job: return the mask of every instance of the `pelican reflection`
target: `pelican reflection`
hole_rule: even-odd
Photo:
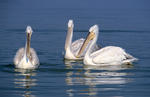
[[[70,69],[66,74],[66,84],[71,87],[70,89],[66,90],[67,94],[71,97],[79,95],[96,96],[100,92],[105,91],[105,92],[114,90],[117,91],[121,89],[115,86],[120,85],[124,85],[132,81],[133,80],[129,77],[125,77],[133,74],[122,71],[133,67],[132,65],[114,66],[96,67],[90,66],[86,66],[81,63],[77,64],[78,63],[70,62],[71,63],[65,61],[66,67],[66,69]],[[111,87],[107,87],[110,86],[111,84]],[[77,86],[81,85],[80,86],[80,87]]]
[[[20,94],[25,97],[34,97],[36,96],[32,94],[31,88],[37,85],[36,83],[37,81],[38,80],[33,77],[36,76],[36,73],[32,70],[19,69],[15,69],[15,72],[18,72],[16,73],[15,74],[14,82],[15,86],[16,89],[20,89],[23,90],[23,94],[22,91],[19,90],[18,92],[22,92]]]

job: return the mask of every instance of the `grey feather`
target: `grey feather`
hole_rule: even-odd
[[[24,48],[20,48],[17,52],[14,58],[14,64],[16,65],[20,64],[19,63],[22,59],[25,53],[25,49]],[[30,48],[30,58],[29,58],[32,64],[35,65],[39,65],[39,60],[35,51],[33,48]]]

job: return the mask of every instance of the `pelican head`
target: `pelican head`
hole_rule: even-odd
[[[83,44],[83,46],[86,42],[88,44],[91,40],[96,39],[98,39],[94,37],[97,37],[99,33],[99,29],[98,25],[95,25],[93,26],[89,29],[89,32]]]
[[[93,33],[97,35],[99,31],[99,29],[98,25],[95,25],[93,26],[89,29],[90,34],[91,33]]]
[[[91,40],[94,41],[92,43],[96,42],[97,40],[98,35],[99,33],[99,29],[98,25],[96,25],[92,26],[89,30],[89,33],[84,42],[77,56],[78,57],[80,57],[82,53],[85,49]]]
[[[70,19],[68,23],[68,28],[73,28],[74,27],[73,20]]]
[[[33,31],[31,27],[32,26],[27,26],[26,30],[27,36],[28,37],[32,38],[31,37]]]

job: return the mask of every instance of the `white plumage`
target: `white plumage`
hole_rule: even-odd
[[[99,31],[99,29],[97,25],[95,25],[91,27],[90,30],[89,35],[85,41],[81,49],[81,52],[86,46],[89,42],[90,42],[89,46],[84,58],[84,64],[89,65],[97,65],[101,66],[110,65],[114,65],[129,64],[136,60],[138,60],[129,54],[125,52],[126,51],[122,49],[122,48],[114,46],[109,46],[102,48],[101,49],[94,52],[91,52],[91,50],[93,47],[93,46],[96,42],[98,37]]]
[[[130,63],[135,60],[135,58],[125,52],[122,48],[114,46],[108,46],[106,47],[105,47],[91,54],[92,59],[93,63],[97,64],[106,65],[113,65],[126,64]]]
[[[80,57],[77,57],[78,53],[79,53],[80,49],[81,48],[83,43],[85,39],[81,38],[73,42],[72,41],[73,33],[74,23],[73,25],[73,20],[69,20],[68,25],[68,30],[66,38],[65,47],[65,57],[64,55],[65,59],[76,60],[84,59],[83,58],[87,49],[86,48]],[[93,51],[95,51],[100,48],[99,46],[95,45],[94,46]]]
[[[27,35],[27,39],[25,48],[20,48],[17,52],[14,58],[14,63],[16,67],[17,68],[28,69],[32,69],[37,68],[39,64],[39,60],[35,51],[33,48],[30,48],[30,41],[32,33],[32,29],[29,25],[26,30]]]

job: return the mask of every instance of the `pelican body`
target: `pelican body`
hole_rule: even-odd
[[[65,59],[72,60],[82,60],[84,56],[87,49],[85,49],[82,53],[80,57],[77,57],[78,54],[80,50],[85,39],[81,38],[77,40],[72,43],[73,31],[74,26],[73,21],[74,20],[69,20],[68,25],[68,30],[65,43],[65,57],[64,55]],[[98,45],[94,45],[94,48],[93,46],[92,51],[95,51],[100,48]]]
[[[25,48],[24,47],[19,49],[16,54],[14,58],[14,63],[16,67],[17,68],[28,69],[32,69],[37,68],[39,64],[39,60],[36,53],[34,49],[30,47],[30,43],[32,32],[33,32],[31,27],[29,26],[27,26],[26,31],[26,36],[27,36]]]
[[[96,43],[98,37],[99,31],[99,29],[97,25],[95,25],[91,27],[89,31],[89,34],[83,44],[79,52],[78,56],[80,56],[80,55],[89,43],[89,45],[85,55],[84,60],[83,59],[84,64],[89,65],[103,66],[108,65],[116,65],[127,64],[131,64],[132,62],[138,60],[129,54],[125,52],[125,50],[119,47],[115,46],[107,46],[103,48],[101,48],[101,49],[94,52],[91,51],[91,50]]]

